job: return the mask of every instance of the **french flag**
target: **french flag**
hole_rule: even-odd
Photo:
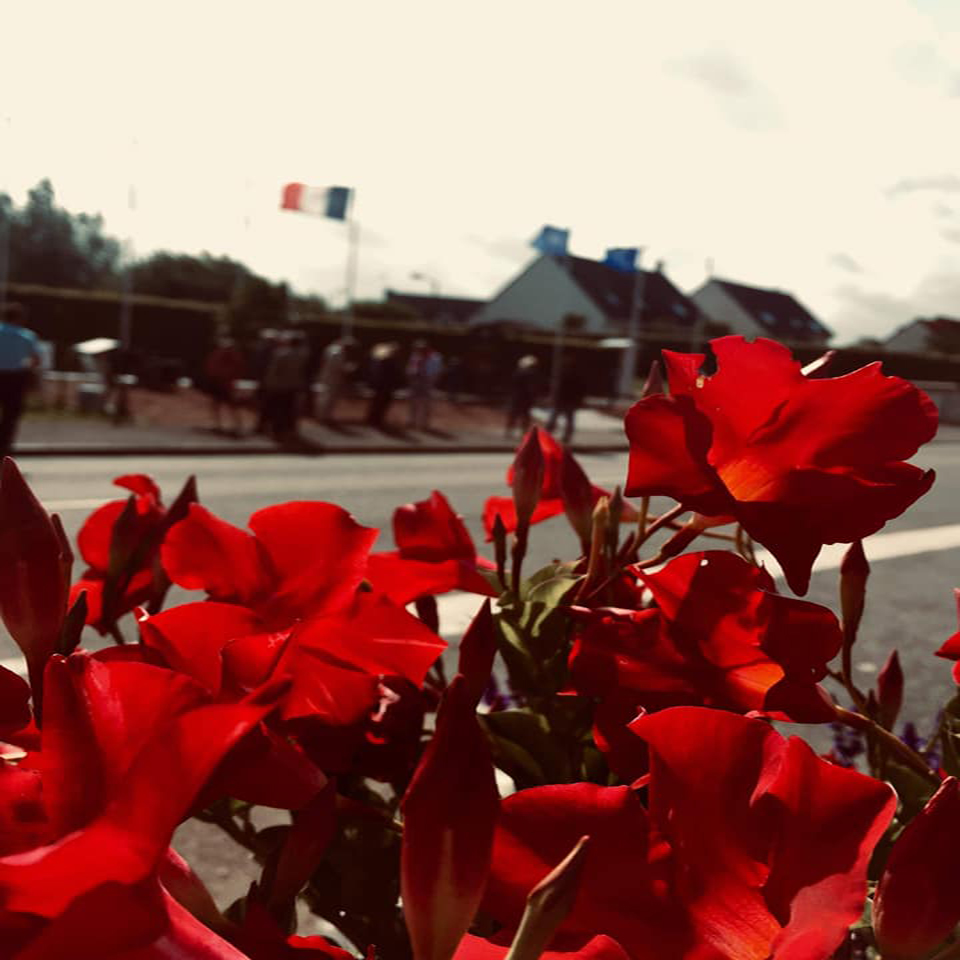
[[[350,188],[338,186],[330,187],[315,187],[300,183],[289,183],[284,186],[282,193],[281,209],[296,211],[312,215],[345,220],[352,192]]]

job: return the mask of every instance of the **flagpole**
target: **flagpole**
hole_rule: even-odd
[[[348,231],[348,253],[346,271],[346,293],[347,301],[341,331],[341,337],[352,336],[354,323],[354,304],[358,262],[360,235],[360,226],[358,222],[352,219],[347,221]]]
[[[567,312],[561,315],[559,324],[556,331],[553,345],[550,384],[550,401],[552,410],[556,409],[558,399],[562,356],[565,343],[565,331]],[[572,266],[571,255],[568,247],[563,256],[564,268],[572,284]]]
[[[13,211],[12,197],[9,210],[10,217],[5,216],[0,224],[0,318],[2,318],[3,312],[7,297],[7,289],[9,281],[10,265],[11,231],[11,223]],[[12,141],[11,132],[11,116],[4,116],[4,123],[6,130],[6,150],[9,156]]]
[[[132,179],[128,186],[129,232],[125,243],[124,268],[121,275],[120,306],[119,326],[120,354],[123,359],[123,366],[129,369],[131,363],[132,337],[134,243],[133,236],[133,222],[137,205],[136,189]],[[115,390],[113,420],[115,424],[124,422],[130,418],[128,372],[113,372]]]
[[[639,323],[642,306],[645,278],[641,263],[643,248],[637,248],[636,264],[627,332],[628,344],[623,354],[618,392],[621,398],[632,399],[634,394],[633,383],[635,377],[638,351]]]

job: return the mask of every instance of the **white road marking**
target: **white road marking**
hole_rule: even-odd
[[[864,551],[868,561],[873,563],[894,558],[950,549],[960,546],[960,523],[875,534],[864,541]],[[824,546],[813,566],[814,572],[838,569],[850,544],[833,544]],[[758,550],[756,558],[776,576],[782,576],[776,560],[766,550]]]
[[[17,674],[22,677],[26,678],[27,674],[26,664],[23,658],[19,656],[4,659],[0,659],[0,667],[4,668]]]
[[[73,510],[92,510],[102,505],[112,499],[116,499],[116,497],[106,496],[108,497],[63,499],[47,500],[43,502],[44,508],[49,512],[59,512]]]

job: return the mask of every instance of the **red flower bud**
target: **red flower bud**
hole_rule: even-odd
[[[478,704],[489,683],[497,650],[497,641],[490,600],[485,600],[472,620],[461,641],[459,652],[458,671],[464,678],[465,685],[469,688],[470,696],[474,705]]]
[[[861,541],[857,540],[845,552],[840,569],[840,598],[845,640],[846,645],[852,646],[864,610],[866,585],[870,572],[870,568],[864,553]]]
[[[565,513],[572,527],[579,537],[585,550],[590,541],[592,522],[593,506],[596,499],[593,487],[580,465],[568,450],[564,449],[560,465],[559,478],[560,491]]]
[[[7,457],[0,472],[0,614],[7,629],[23,653],[27,663],[36,711],[40,704],[43,672],[47,659],[57,648],[66,612],[70,583],[70,573],[73,557],[61,526],[50,517],[27,485],[13,461]]]
[[[477,722],[474,703],[466,680],[458,675],[447,690],[438,716],[436,734],[425,751],[403,801],[404,826],[401,861],[401,889],[406,923],[416,960],[449,960],[473,920],[487,880],[499,800],[488,744]]]
[[[877,698],[880,722],[888,729],[892,729],[902,706],[904,689],[904,678],[897,651],[893,650],[878,676],[877,683]]]
[[[874,929],[884,960],[920,960],[944,940],[960,920],[960,886],[956,882],[957,864],[960,860],[960,783],[952,777],[946,780],[918,816],[911,821],[895,843],[880,881],[874,903]]]
[[[513,464],[512,486],[518,529],[528,527],[534,511],[540,499],[544,473],[544,460],[540,442],[538,427],[533,427],[527,434],[518,451]]]
[[[649,373],[642,390],[641,395],[642,398],[657,394],[663,394],[666,392],[661,368],[660,360],[656,359],[651,362]]]
[[[521,923],[511,947],[510,956],[516,960],[537,960],[573,907],[579,891],[582,872],[588,849],[590,837],[585,834],[568,855],[530,891]]]

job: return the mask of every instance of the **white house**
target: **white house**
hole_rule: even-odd
[[[578,317],[575,332],[591,335],[612,336],[626,334],[634,297],[637,297],[640,330],[656,328],[678,332],[680,336],[688,336],[702,318],[696,306],[670,282],[660,270],[642,271],[640,275],[619,271],[601,262],[574,256],[542,255],[534,261],[470,317],[471,327],[501,323],[554,332],[569,314]]]
[[[795,345],[823,345],[831,338],[832,332],[791,295],[785,292],[749,286],[717,278],[712,278],[691,295],[691,300],[714,321],[727,327],[731,333],[752,337],[762,336]]]
[[[889,351],[911,353],[960,353],[960,320],[943,316],[931,318],[917,318],[897,329],[885,342],[885,348]]]

